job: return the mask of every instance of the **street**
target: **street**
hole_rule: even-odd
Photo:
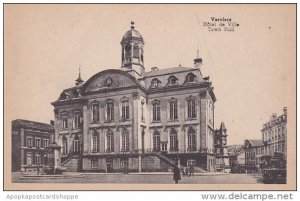
[[[74,173],[73,175],[69,174],[60,176],[53,177],[46,175],[41,176],[23,177],[20,178],[21,174],[19,173],[12,173],[12,182],[15,183],[136,183],[163,184],[167,184],[174,183],[172,174],[107,174],[85,173]],[[251,184],[262,183],[260,175],[240,174],[220,174],[218,175],[197,175],[189,177],[185,177],[181,176],[179,183],[184,184]]]

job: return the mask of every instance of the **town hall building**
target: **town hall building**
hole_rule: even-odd
[[[117,69],[110,69],[99,72],[84,82],[80,74],[74,86],[63,90],[57,100],[53,102],[55,117],[55,141],[62,147],[61,154],[61,164],[71,171],[119,172],[124,171],[134,172],[149,171],[167,171],[177,162],[182,166],[190,166],[207,171],[215,171],[214,122],[214,105],[216,98],[209,77],[203,77],[201,72],[202,60],[198,54],[193,67],[185,67],[181,66],[162,69],[153,66],[149,72],[145,70],[144,62],[145,56],[144,47],[145,43],[141,34],[136,30],[133,21],[130,30],[126,32],[121,41],[121,67]]]

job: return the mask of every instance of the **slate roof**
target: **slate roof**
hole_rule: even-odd
[[[39,122],[32,121],[21,119],[17,119],[13,121],[12,122],[12,126],[15,127],[23,127],[27,128],[43,130],[50,131],[54,131],[54,127],[48,124]]]
[[[179,73],[182,72],[194,70],[198,70],[196,68],[186,67],[173,67],[169,68],[163,69],[147,72],[146,71],[143,77],[149,77],[162,75],[169,74]]]

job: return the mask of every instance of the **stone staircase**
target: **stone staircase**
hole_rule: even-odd
[[[67,168],[67,172],[76,172],[80,171],[81,167],[81,160],[80,156],[74,155],[72,155],[70,156],[61,163],[61,166]]]
[[[175,160],[170,158],[166,156],[161,153],[157,152],[153,152],[153,155],[156,156],[168,164],[173,167],[174,165],[175,167],[176,161]]]

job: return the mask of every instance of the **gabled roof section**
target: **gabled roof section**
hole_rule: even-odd
[[[244,146],[247,147],[250,145],[250,147],[256,147],[263,146],[263,143],[261,139],[249,139],[245,140]]]

